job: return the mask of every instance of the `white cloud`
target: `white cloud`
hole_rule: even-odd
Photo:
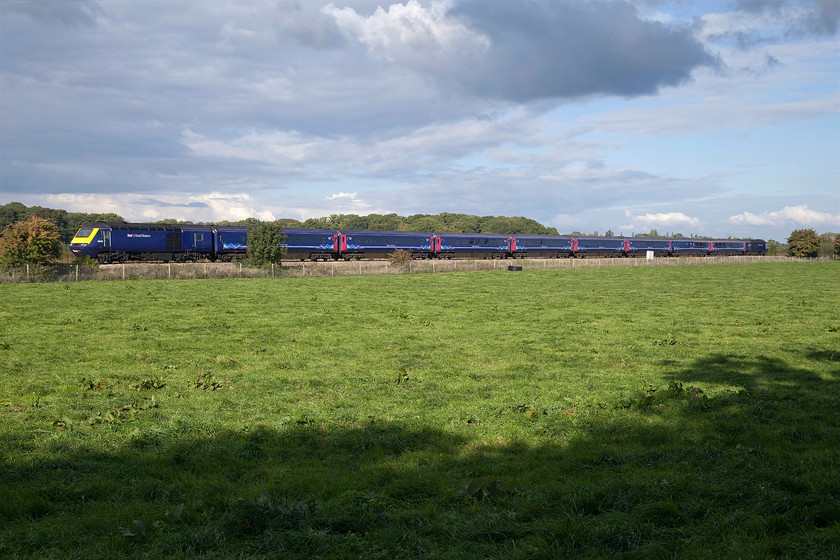
[[[116,213],[131,222],[162,220],[176,216],[180,219],[194,222],[235,221],[252,218],[268,221],[277,219],[272,212],[259,207],[258,203],[247,193],[231,193],[212,192],[208,193],[139,194],[117,193],[113,194],[71,193],[49,195],[45,197],[52,206],[74,212]]]
[[[349,193],[344,192],[340,192],[329,195],[325,197],[326,200],[347,199],[353,200],[357,198],[357,192]]]
[[[628,230],[636,230],[662,228],[673,228],[688,227],[695,228],[699,226],[703,223],[701,219],[691,217],[681,212],[655,213],[649,213],[641,215],[633,215],[632,211],[626,210],[625,215],[631,219],[631,224],[621,225],[621,229]]]
[[[786,225],[836,227],[840,226],[840,214],[835,215],[810,209],[805,205],[786,207],[778,211],[767,212],[762,214],[755,214],[748,212],[729,217],[728,221],[733,224],[738,225],[763,226],[781,226]]]
[[[427,9],[415,0],[410,0],[405,4],[393,4],[385,11],[379,6],[373,15],[366,17],[357,14],[353,8],[337,8],[333,3],[322,8],[322,12],[333,17],[339,28],[366,46],[372,55],[413,68],[430,69],[451,64],[454,58],[460,58],[471,52],[484,52],[490,45],[489,40],[482,35],[472,32],[464,25],[445,16],[450,2],[432,2]]]

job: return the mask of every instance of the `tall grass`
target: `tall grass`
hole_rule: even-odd
[[[129,280],[125,282],[0,286],[0,556],[72,558],[312,558],[554,558],[558,557],[695,558],[837,557],[840,552],[840,383],[840,269],[836,263],[782,263],[690,267],[457,273],[444,275],[179,281]]]

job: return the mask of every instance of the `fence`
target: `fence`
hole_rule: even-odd
[[[725,256],[721,257],[676,257],[651,259],[631,258],[483,260],[430,260],[412,261],[405,265],[394,265],[387,261],[288,262],[265,268],[251,267],[242,263],[137,263],[89,266],[68,264],[41,266],[30,265],[0,270],[0,283],[21,282],[63,282],[144,279],[253,278],[276,277],[315,277],[434,273],[503,270],[512,265],[528,270],[664,266],[682,266],[770,262],[814,262],[835,260],[829,257],[809,259],[779,256]]]

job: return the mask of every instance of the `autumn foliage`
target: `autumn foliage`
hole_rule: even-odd
[[[793,231],[788,239],[788,252],[789,256],[798,257],[805,257],[807,258],[816,257],[819,253],[821,243],[818,234],[812,229],[802,229]]]
[[[36,216],[31,216],[25,220],[8,225],[0,236],[0,264],[7,266],[18,266],[26,264],[46,264],[60,256],[62,247],[58,229],[52,222]]]

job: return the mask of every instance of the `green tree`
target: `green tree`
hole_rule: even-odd
[[[816,257],[819,252],[821,244],[819,235],[812,229],[801,229],[793,231],[788,239],[788,255],[796,257]]]
[[[831,257],[834,255],[834,251],[835,247],[834,242],[836,234],[827,232],[820,235],[820,244],[819,257]]]
[[[787,248],[786,245],[782,244],[775,240],[769,239],[767,242],[767,254],[773,256],[785,256]]]
[[[0,230],[3,230],[7,227],[19,221],[25,220],[29,215],[29,208],[19,202],[13,202],[0,206]]]
[[[24,221],[20,221],[7,226],[0,237],[0,263],[6,266],[19,266],[25,264],[46,264],[60,256],[62,247],[57,226],[49,220],[32,215]]]
[[[840,233],[836,233],[834,236],[834,252],[835,256],[840,257]]]
[[[249,229],[248,235],[247,250],[248,258],[256,265],[260,266],[275,263],[279,263],[285,253],[285,246],[284,248],[285,237],[282,232],[283,228],[282,223],[276,222],[261,222]]]

